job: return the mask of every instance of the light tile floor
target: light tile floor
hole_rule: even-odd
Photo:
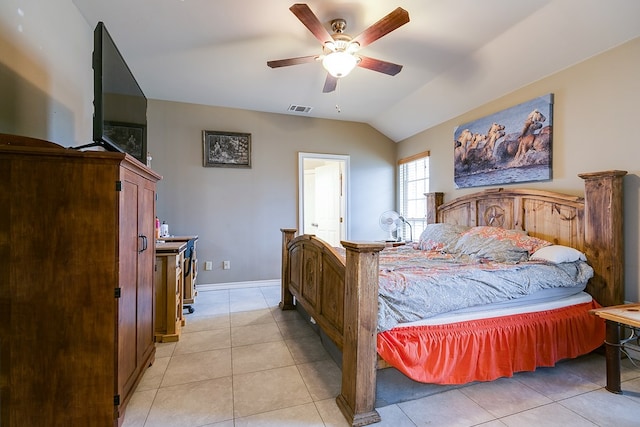
[[[295,311],[282,312],[277,308],[281,293],[276,285],[252,288],[200,292],[196,300],[195,313],[186,315],[187,322],[178,343],[158,343],[155,363],[145,373],[126,411],[124,427],[153,427],[326,426],[348,426],[334,401],[340,387],[340,370],[323,348],[317,335]],[[593,354],[570,361],[561,362],[554,368],[546,368],[487,383],[478,383],[416,400],[377,408],[383,421],[375,426],[515,426],[616,426],[640,426],[640,370],[632,366],[626,358],[623,362],[622,383],[623,395],[615,395],[605,390],[605,363],[603,355]]]

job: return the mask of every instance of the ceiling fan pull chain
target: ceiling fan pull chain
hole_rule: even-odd
[[[341,84],[337,83],[337,93],[338,101],[335,107],[338,113],[341,113],[340,100],[341,88]],[[338,81],[339,83],[340,79],[338,79]]]

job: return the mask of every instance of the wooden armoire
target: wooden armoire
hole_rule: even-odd
[[[124,409],[144,371],[154,360],[154,267],[156,182],[162,178],[130,155],[113,152],[81,152],[44,141],[8,135],[0,135],[0,423],[3,427],[32,426],[117,426],[122,422]]]

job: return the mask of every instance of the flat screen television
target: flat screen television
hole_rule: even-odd
[[[147,150],[147,100],[131,71],[106,28],[103,22],[99,22],[94,31],[94,49],[92,62],[94,73],[94,101],[93,134],[93,145],[101,146],[110,151],[116,151],[128,153],[142,162],[146,164]]]

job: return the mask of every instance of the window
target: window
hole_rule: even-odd
[[[426,225],[426,198],[424,194],[429,191],[429,152],[427,151],[415,155],[398,161],[398,176],[399,212],[410,225],[410,227],[405,224],[402,231],[406,241],[410,239],[417,240],[424,229]]]

